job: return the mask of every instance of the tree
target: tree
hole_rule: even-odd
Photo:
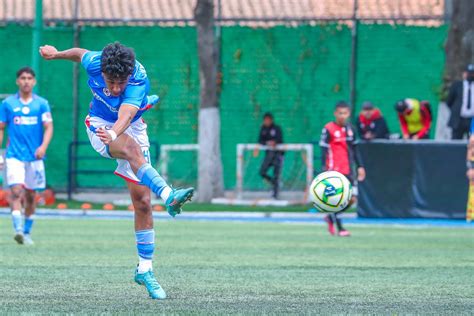
[[[451,23],[445,48],[446,52],[445,79],[447,83],[460,79],[463,71],[468,63],[474,63],[474,1],[470,0],[452,0],[447,2],[451,7]]]
[[[223,178],[220,143],[220,115],[218,106],[217,87],[217,50],[215,42],[214,27],[214,9],[213,0],[198,0],[194,12],[194,17],[196,22],[199,63],[200,95],[200,106],[198,122],[198,141],[199,145],[198,162],[198,195],[197,200],[201,202],[209,202],[213,197],[223,196]]]

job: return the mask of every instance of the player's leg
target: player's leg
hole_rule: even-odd
[[[166,293],[157,281],[153,273],[152,263],[155,245],[155,232],[153,228],[153,221],[151,203],[151,196],[150,191],[147,187],[133,183],[127,182],[128,187],[135,211],[135,231],[136,245],[139,259],[139,263],[135,273],[135,282],[146,287],[149,294],[153,299],[162,299],[166,298]]]
[[[326,216],[325,220],[328,224],[328,228],[329,232],[333,235],[335,234],[335,230],[334,225],[336,226],[338,232],[338,236],[344,237],[348,237],[351,235],[349,231],[344,228],[342,224],[342,220],[340,217],[340,215],[357,204],[357,188],[356,183],[351,176],[347,175],[346,176],[348,179],[352,186],[353,193],[351,199],[345,209],[336,213],[332,213]]]
[[[338,216],[343,213],[346,210],[335,213],[333,213],[330,215],[334,217],[332,219],[335,224],[336,224],[338,232],[338,236],[345,237],[346,237],[350,236],[350,232],[343,227],[341,218]],[[350,206],[349,204],[348,209]]]
[[[34,216],[36,208],[36,199],[37,193],[35,190],[31,190],[27,189],[24,193],[24,203],[25,211],[24,230],[23,229],[24,236],[24,240],[25,244],[30,245],[34,244],[31,238],[31,234],[32,228],[34,221]]]
[[[193,188],[173,190],[145,158],[139,144],[129,135],[124,133],[109,145],[109,152],[112,157],[126,160],[130,164],[131,168],[142,184],[146,185],[154,193],[162,198],[165,202],[169,214],[173,216],[181,212],[181,206],[191,199],[194,192]]]
[[[272,180],[273,190],[273,198],[277,199],[279,194],[279,184],[281,172],[283,161],[283,155],[276,153],[272,164],[273,166],[273,171],[274,175]]]
[[[22,215],[21,211],[22,207],[22,200],[24,192],[23,185],[13,185],[10,189],[10,203],[12,219],[13,226],[15,234],[13,239],[18,242],[16,243],[23,244],[24,242],[23,228],[22,221]]]
[[[265,154],[265,156],[260,168],[259,173],[261,177],[271,183],[273,179],[267,173],[271,166],[272,166],[273,156],[272,152],[267,151]]]
[[[25,185],[24,202],[25,210],[24,235],[24,240],[25,244],[32,245],[31,233],[34,221],[34,216],[36,209],[36,202],[37,190],[44,190],[46,187],[46,180],[44,164],[43,160],[36,160],[25,164]]]
[[[12,219],[13,226],[15,234],[14,238],[19,244],[23,244],[24,240],[22,222],[22,216],[21,212],[22,208],[22,202],[25,180],[25,163],[14,158],[7,158],[5,162],[7,179],[7,183],[10,188],[10,204]]]
[[[142,153],[141,146],[149,147],[148,138],[146,134],[146,124],[142,123],[145,126],[136,126],[137,122],[133,123],[127,130],[107,147],[97,136],[94,131],[99,128],[111,127],[112,123],[104,121],[98,118],[94,118],[86,117],[87,133],[92,146],[95,150],[103,156],[109,158],[117,158],[126,161],[133,174],[137,181],[147,186],[156,194],[162,198],[165,202],[168,213],[173,216],[180,213],[182,205],[186,202],[190,200],[194,192],[193,188],[173,190],[150,164]],[[134,137],[141,140],[139,145],[133,138]],[[128,135],[130,132],[133,136]]]
[[[352,186],[352,196],[350,201],[345,209],[339,212],[335,213],[334,214],[334,220],[336,224],[338,231],[338,236],[344,237],[348,237],[351,235],[349,231],[343,227],[341,218],[338,216],[341,214],[357,205],[357,199],[358,193],[357,182],[354,181],[353,177],[346,175],[348,179]]]
[[[333,214],[329,214],[324,217],[324,221],[328,224],[328,231],[331,235],[335,235],[336,233],[335,227],[334,224],[336,220],[336,218]]]

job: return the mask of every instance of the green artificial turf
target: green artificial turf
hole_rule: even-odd
[[[298,224],[161,221],[156,223],[157,239],[155,270],[160,282],[167,291],[169,299],[160,302],[148,299],[144,288],[134,284],[132,280],[136,257],[132,222],[124,220],[38,220],[34,229],[35,247],[17,246],[12,239],[10,218],[0,216],[0,314],[16,313],[153,314],[168,313],[187,314],[354,314],[470,314],[474,309],[474,230],[463,228],[409,228],[381,226],[349,227],[354,236],[347,238],[330,237],[323,226]]]

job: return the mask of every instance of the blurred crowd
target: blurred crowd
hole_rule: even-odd
[[[446,103],[450,111],[450,115],[448,125],[452,131],[452,139],[462,139],[469,136],[471,125],[471,121],[474,116],[474,64],[468,64],[465,69],[462,80],[455,81],[450,87]],[[432,114],[430,102],[412,98],[408,98],[396,102],[395,106],[398,116],[402,138],[414,140],[421,139],[428,139],[432,122]],[[398,134],[390,134],[387,124],[380,110],[370,102],[363,102],[361,111],[357,117],[357,128],[359,137],[363,140],[398,138]]]

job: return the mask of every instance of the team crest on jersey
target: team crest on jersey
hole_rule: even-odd
[[[341,137],[341,132],[338,130],[337,129],[334,133],[334,136],[337,138]]]
[[[25,107],[22,108],[22,113],[26,115],[30,113],[30,108],[25,106]]]
[[[107,88],[103,88],[103,92],[108,98],[111,94],[110,92]]]

